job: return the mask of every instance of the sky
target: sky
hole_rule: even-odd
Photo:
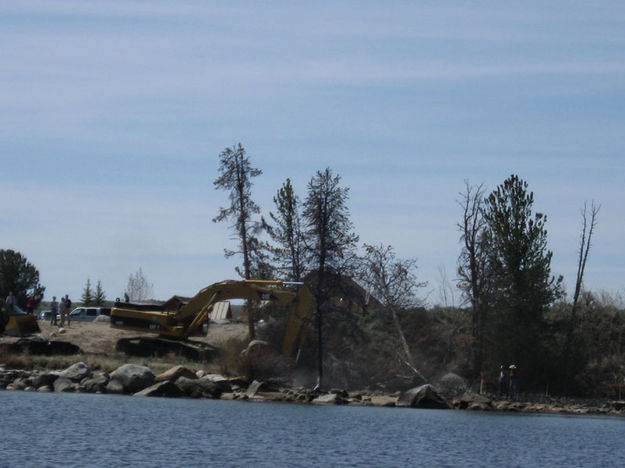
[[[303,200],[307,183],[317,171],[330,167],[349,191],[348,207],[360,243],[392,245],[400,258],[417,258],[418,278],[429,283],[421,292],[429,304],[460,302],[459,296],[444,300],[440,288],[455,283],[460,246],[457,225],[462,215],[458,202],[467,182],[493,190],[511,174],[519,174],[535,195],[534,211],[546,214],[553,274],[563,275],[569,293],[574,288],[583,203],[601,205],[585,276],[586,289],[625,294],[625,2],[537,1],[515,2],[485,1],[330,1],[326,2],[258,1],[0,1],[0,248],[20,251],[39,271],[47,296],[66,294],[77,301],[87,281],[100,282],[109,299],[122,296],[130,275],[141,268],[157,299],[193,294],[212,282],[238,278],[234,270],[241,258],[224,259],[223,251],[236,245],[228,225],[211,222],[228,197],[214,188],[219,152],[240,142],[262,175],[254,179],[252,194],[266,216],[273,207],[272,197],[288,177]]]

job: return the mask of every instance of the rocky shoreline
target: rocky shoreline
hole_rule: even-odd
[[[161,374],[155,376],[149,367],[127,363],[110,373],[92,371],[86,363],[79,362],[61,371],[30,371],[0,367],[0,390],[16,391],[100,393],[153,397],[172,397],[203,398],[260,402],[278,402],[323,405],[340,405],[419,408],[452,409],[472,411],[496,411],[503,412],[625,416],[625,401],[607,400],[603,401],[551,399],[546,398],[540,402],[500,399],[468,392],[458,397],[445,397],[434,386],[427,384],[402,392],[390,394],[365,391],[348,391],[341,389],[331,389],[323,392],[302,387],[289,387],[259,380],[249,382],[242,378],[228,378],[218,374],[206,374],[202,371],[194,371],[182,366],[176,366]]]

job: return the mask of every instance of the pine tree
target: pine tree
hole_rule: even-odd
[[[93,293],[91,287],[90,279],[88,278],[82,294],[81,297],[81,301],[84,306],[91,306],[94,301]]]
[[[533,193],[527,191],[528,184],[516,175],[511,175],[489,195],[485,202],[484,211],[485,229],[484,233],[487,244],[489,273],[491,284],[489,290],[489,306],[494,322],[492,351],[500,361],[519,364],[524,367],[527,376],[537,377],[540,371],[542,357],[541,344],[545,330],[544,315],[548,308],[562,293],[562,277],[551,276],[551,264],[552,252],[547,249],[547,231],[545,227],[547,217],[541,213],[531,214],[534,201]]]
[[[262,174],[262,170],[252,167],[244,149],[240,143],[232,148],[225,148],[219,155],[219,176],[213,181],[215,188],[227,191],[230,203],[226,208],[221,207],[218,214],[212,222],[219,222],[228,220],[232,223],[230,228],[235,231],[239,242],[239,250],[225,249],[226,258],[240,253],[243,257],[243,270],[237,267],[236,271],[245,279],[250,279],[255,265],[260,272],[263,261],[254,263],[254,259],[260,259],[263,253],[258,249],[254,251],[253,249],[260,246],[257,235],[261,228],[261,224],[253,219],[253,215],[258,214],[260,210],[259,206],[252,200],[251,191],[252,184],[251,179]],[[255,339],[255,327],[252,307],[248,304],[247,308],[250,340]]]
[[[303,278],[304,266],[304,247],[300,216],[299,200],[290,181],[288,178],[273,198],[276,208],[276,212],[270,212],[270,217],[273,223],[269,225],[263,218],[263,225],[275,244],[268,247],[278,272],[283,279],[294,281],[299,281]]]
[[[317,387],[322,386],[323,366],[323,342],[322,337],[323,321],[322,314],[328,309],[332,287],[337,279],[346,274],[351,276],[357,266],[356,247],[359,238],[353,231],[353,225],[350,219],[347,204],[349,189],[340,186],[340,175],[335,175],[327,168],[323,171],[318,171],[308,184],[308,191],[303,213],[304,241],[306,248],[306,260],[310,266],[314,284],[313,289],[316,301],[317,355],[318,374]]]
[[[99,279],[96,286],[95,294],[93,300],[94,305],[99,306],[103,306],[105,303],[106,299],[106,295],[102,287],[101,282]]]

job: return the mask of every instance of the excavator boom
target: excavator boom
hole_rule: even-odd
[[[178,310],[172,311],[164,310],[157,305],[152,306],[118,303],[111,311],[111,327],[155,334],[162,338],[177,340],[187,340],[189,336],[197,333],[217,302],[233,299],[289,303],[294,306],[288,320],[287,328],[283,342],[283,354],[291,356],[299,340],[300,344],[305,334],[306,325],[314,309],[314,300],[308,288],[302,284],[297,285],[280,281],[247,280],[241,281],[229,280],[213,284],[203,289]]]

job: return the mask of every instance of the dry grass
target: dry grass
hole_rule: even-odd
[[[38,321],[41,331],[38,335],[45,339],[70,342],[82,350],[83,354],[76,356],[39,356],[23,354],[0,355],[0,363],[9,368],[32,369],[63,369],[78,361],[82,361],[89,365],[93,370],[109,372],[126,363],[134,363],[148,366],[157,374],[177,365],[183,365],[194,370],[202,369],[206,372],[215,373],[233,369],[231,364],[224,364],[220,358],[217,362],[205,363],[193,362],[172,354],[159,358],[146,358],[130,357],[116,351],[115,346],[118,339],[138,336],[138,332],[130,332],[111,328],[107,322],[74,322],[60,334],[58,327],[42,321]],[[207,342],[221,348],[227,348],[227,361],[231,363],[233,358],[232,343],[243,343],[247,336],[247,324],[229,323],[210,326],[207,337],[194,337],[193,339]],[[0,336],[0,343],[15,341],[14,337]]]

